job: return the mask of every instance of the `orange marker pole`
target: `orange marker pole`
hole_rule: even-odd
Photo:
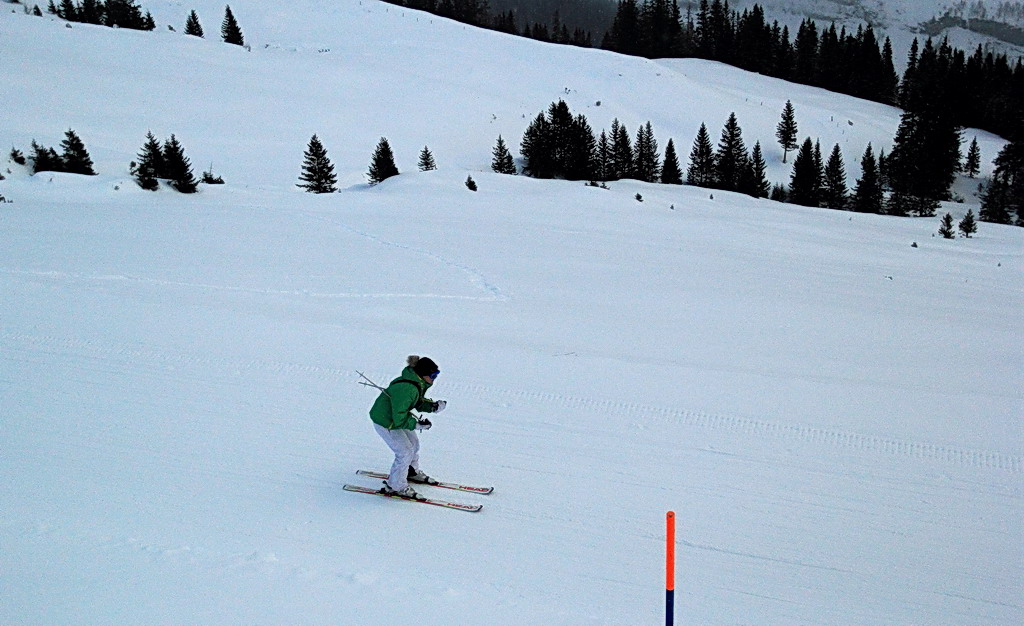
[[[673,626],[674,620],[674,597],[675,551],[675,512],[669,511],[666,516],[666,626]]]

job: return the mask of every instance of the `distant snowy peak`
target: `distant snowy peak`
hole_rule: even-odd
[[[997,54],[1007,54],[1012,59],[1024,57],[1024,0],[736,0],[729,5],[740,11],[756,4],[763,6],[767,18],[789,26],[791,33],[805,17],[825,24],[833,22],[851,29],[868,22],[880,33],[880,38],[889,37],[892,42],[897,62],[903,64],[914,38],[949,37],[951,45],[971,52],[978,46]]]

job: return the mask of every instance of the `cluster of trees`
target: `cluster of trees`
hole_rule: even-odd
[[[525,174],[539,178],[563,178],[569,180],[583,180],[604,181],[632,178],[649,182],[681,183],[681,175],[673,141],[669,139],[663,162],[650,123],[639,127],[634,144],[625,125],[613,119],[610,132],[602,130],[599,136],[595,135],[586,117],[581,114],[573,115],[564,101],[560,100],[549,106],[546,113],[540,112],[524,133],[520,148]],[[504,173],[515,173],[514,165],[499,136],[499,143],[495,148],[492,169]]]
[[[245,45],[244,37],[239,25],[229,5],[225,9],[225,14],[221,26],[221,35],[223,42],[231,44],[241,46]],[[186,21],[184,32],[188,35],[204,38],[205,34],[196,12],[192,9]]]
[[[977,224],[974,215],[973,210],[969,210],[962,220],[958,223],[958,229],[965,238],[969,238],[973,233],[977,232]],[[953,227],[953,218],[951,213],[946,213],[941,220],[938,233],[947,239],[954,239],[956,236],[956,231]]]
[[[26,158],[22,152],[13,147],[9,157],[15,162],[26,166],[31,159],[31,167],[33,174],[44,171],[62,172],[85,175],[96,175],[93,166],[93,162],[83,142],[73,129],[69,129],[65,134],[65,138],[61,144],[62,152],[58,153],[54,148],[41,145],[33,139],[31,143],[32,152],[30,157]]]
[[[116,27],[150,31],[155,29],[155,23],[149,11],[143,13],[141,8],[132,0],[83,0],[77,4],[69,0],[61,0],[59,4],[55,4],[54,0],[49,0],[47,12],[69,21]],[[41,15],[37,6],[33,12],[37,15]]]
[[[995,168],[992,179],[982,192],[982,204],[979,217],[984,221],[1005,224],[1013,223],[1024,228],[1024,140],[1017,140],[1009,143],[1002,149],[994,161]]]
[[[311,193],[332,193],[336,191],[337,178],[334,167],[321,140],[315,133],[311,138],[304,153],[304,158],[299,178],[300,182],[297,186]],[[370,184],[375,185],[400,173],[395,163],[394,154],[387,139],[382,136],[371,157],[371,163],[367,176]],[[437,166],[431,151],[425,146],[420,154],[418,166],[421,171],[435,170]]]
[[[77,4],[69,0],[62,0],[58,5],[51,0],[46,11],[68,21],[151,31],[155,29],[155,23],[149,11],[142,13],[142,9],[132,0],[83,0]],[[227,5],[221,27],[221,37],[224,42],[241,46],[245,45],[244,35],[229,5]],[[205,37],[204,30],[195,11],[193,9],[186,20],[184,32],[190,36]],[[37,5],[31,12],[40,17],[42,13]]]
[[[167,180],[172,187],[182,193],[195,193],[198,189],[198,183],[193,174],[190,160],[185,155],[183,147],[173,133],[162,145],[151,132],[146,135],[146,141],[138,155],[138,161],[130,163],[130,170],[141,188],[153,191],[159,189],[159,179]],[[208,180],[213,178],[212,171],[204,174],[204,182],[224,182],[221,180]]]
[[[150,132],[138,158],[138,162],[133,161],[128,168],[142,189],[155,190],[159,188],[159,179],[166,179],[172,187],[183,193],[193,193],[197,191],[197,182],[192,172],[191,164],[180,143],[173,134],[161,145]],[[68,129],[61,144],[62,153],[58,153],[54,148],[41,145],[32,139],[30,156],[26,157],[19,149],[13,147],[9,157],[16,163],[30,167],[33,174],[46,171],[61,172],[85,175],[96,175],[93,162],[84,143],[73,129]],[[210,171],[203,173],[203,182],[211,184],[223,184],[223,179],[212,175],[212,166]]]

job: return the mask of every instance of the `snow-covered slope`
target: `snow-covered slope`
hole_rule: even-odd
[[[231,4],[253,51],[186,37],[163,27],[184,22],[187,7],[152,2],[158,33],[132,33],[0,13],[1,145],[56,144],[69,126],[83,136],[100,176],[38,175],[6,163],[0,226],[0,623],[16,624],[119,623],[174,624],[640,624],[662,620],[663,513],[678,514],[677,613],[681,622],[709,624],[1008,624],[1022,622],[1022,375],[1019,312],[1024,304],[1024,230],[987,224],[969,241],[932,238],[939,223],[794,207],[708,190],[619,182],[609,189],[489,174],[490,149],[499,132],[515,146],[530,118],[560,96],[599,129],[617,117],[631,130],[651,119],[661,146],[671,136],[685,155],[701,120],[716,134],[730,111],[737,111],[748,143],[761,139],[777,182],[788,178],[772,135],[784,100],[793,99],[802,132],[843,146],[852,180],[863,145],[887,146],[898,119],[896,110],[699,62],[658,63],[504,37],[375,2],[336,4],[311,0],[272,8],[254,1]],[[365,416],[374,395],[357,384],[356,368],[385,382],[412,352],[436,358],[443,372],[432,394],[451,403],[424,436],[423,467],[441,478],[495,485],[493,496],[457,496],[486,506],[475,516],[342,492],[358,468],[385,468],[391,458]],[[191,196],[138,190],[126,172],[147,131],[179,138],[199,170],[211,163],[229,184]],[[314,197],[295,189],[302,151],[315,131],[340,169],[342,193]],[[394,146],[403,175],[372,188],[364,184],[370,153],[382,134]],[[441,170],[413,172],[422,145],[431,146]],[[219,23],[221,6],[196,4],[208,33]],[[986,166],[1003,142],[978,132]]]

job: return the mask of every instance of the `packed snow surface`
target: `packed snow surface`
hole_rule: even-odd
[[[147,2],[159,24],[155,33],[121,31],[11,13],[0,14],[0,146],[57,145],[70,127],[84,139],[100,175],[37,174],[5,161],[0,229],[0,624],[654,624],[664,620],[664,513],[677,514],[676,619],[687,624],[1016,624],[1024,622],[1024,441],[1020,310],[1024,310],[1024,229],[982,223],[972,239],[941,240],[936,219],[903,219],[791,206],[724,192],[621,181],[605,189],[489,173],[490,150],[501,133],[515,151],[528,121],[560,97],[600,130],[617,118],[632,132],[650,119],[662,150],[671,136],[684,162],[701,121],[715,138],[730,111],[736,111],[748,146],[762,142],[773,183],[789,181],[773,131],[785,101],[792,98],[803,135],[842,145],[852,186],[865,145],[889,150],[899,111],[698,61],[653,62],[506,37],[375,2],[231,3],[252,51],[217,42],[221,4],[196,1],[207,40],[180,35],[188,8],[175,2]],[[391,457],[366,416],[375,392],[358,385],[357,369],[381,383],[396,376],[410,353],[432,356],[443,371],[430,395],[450,402],[423,437],[422,467],[437,478],[496,487],[489,497],[424,488],[432,495],[485,505],[472,514],[345,492],[342,483],[375,484],[354,470],[387,468]],[[199,172],[211,165],[228,182],[193,195],[139,190],[126,170],[151,129],[161,141],[174,132]],[[317,132],[338,167],[341,192],[315,197],[296,188],[303,149]],[[388,136],[403,174],[372,188],[364,183],[370,155],[380,136]],[[958,217],[977,205],[974,180],[956,187],[967,203],[943,205]],[[968,129],[981,143],[986,176],[1002,139]],[[420,174],[414,164],[427,144],[441,169]]]

